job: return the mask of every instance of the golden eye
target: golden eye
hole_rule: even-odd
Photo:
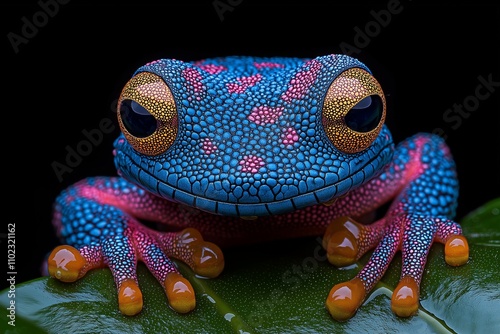
[[[385,120],[386,110],[386,103],[384,94],[380,85],[374,77],[368,71],[358,68],[352,68],[343,72],[333,81],[328,90],[325,99],[323,107],[322,118],[323,127],[326,134],[329,139],[336,148],[346,153],[357,153],[367,148],[377,137]]]
[[[169,88],[162,78],[157,75],[146,72],[142,72],[137,74],[128,81],[121,92],[118,102],[118,122],[122,132],[132,147],[139,152],[148,155],[156,155],[164,152],[172,145],[176,138],[178,130],[178,118],[174,98]]]

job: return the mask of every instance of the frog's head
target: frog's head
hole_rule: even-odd
[[[379,172],[392,156],[393,145],[391,136],[385,125],[386,103],[382,89],[367,67],[356,59],[343,55],[329,55],[313,59],[233,57],[217,58],[191,63],[167,59],[158,60],[141,67],[126,84],[119,98],[118,119],[122,133],[115,142],[115,163],[120,174],[125,178],[162,197],[217,214],[247,217],[286,213],[301,208],[331,201],[364,183]]]

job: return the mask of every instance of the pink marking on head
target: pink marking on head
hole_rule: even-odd
[[[299,137],[295,129],[291,128],[287,128],[281,136],[281,137],[283,144],[289,146],[294,144],[298,141]]]
[[[203,141],[202,146],[204,153],[208,155],[215,152],[218,149],[216,145],[212,143],[212,142],[209,138],[205,138]]]
[[[257,124],[272,124],[276,122],[278,118],[282,115],[283,107],[256,106],[252,109],[252,113],[248,117],[249,120],[254,122]]]
[[[238,79],[238,81],[245,85],[245,84],[249,86],[253,86],[259,82],[262,78],[262,75],[260,74],[256,74],[248,77],[242,77]]]
[[[254,62],[254,66],[258,69],[267,68],[283,68],[284,66],[283,64],[272,62]]]
[[[227,86],[228,92],[231,93],[243,93],[246,89],[248,87],[241,85],[240,85],[236,83],[228,83]]]
[[[253,86],[259,82],[262,78],[262,74],[257,74],[247,77],[242,77],[237,79],[238,83],[229,83],[226,85],[229,93],[242,93],[249,87]]]
[[[285,101],[289,101],[293,99],[300,99],[304,97],[308,90],[314,82],[321,67],[321,63],[318,61],[313,59],[304,64],[303,68],[290,80],[288,88],[286,92],[282,94],[281,98]]]
[[[244,172],[257,173],[260,167],[261,167],[265,165],[265,163],[262,158],[255,156],[245,156],[239,163],[240,166],[242,166],[241,171]]]
[[[202,80],[202,76],[198,71],[197,69],[191,68],[187,68],[183,70],[182,74],[183,76],[191,87],[194,92],[196,99],[199,100],[201,99],[201,94],[205,92],[205,87],[201,81]]]
[[[228,69],[225,66],[221,65],[210,64],[206,64],[204,65],[199,65],[199,68],[211,74],[216,74],[226,70]]]

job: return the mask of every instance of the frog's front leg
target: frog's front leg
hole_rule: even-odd
[[[54,224],[58,229],[58,233],[67,244],[55,248],[50,255],[48,261],[48,269],[51,276],[65,282],[72,282],[82,277],[91,269],[108,266],[112,272],[118,291],[119,310],[126,315],[134,315],[142,311],[143,301],[136,274],[137,261],[143,261],[153,275],[164,287],[169,303],[174,310],[183,313],[191,311],[196,303],[194,291],[190,283],[179,272],[170,257],[179,259],[187,264],[198,274],[208,277],[217,277],[224,268],[224,260],[221,250],[215,244],[205,241],[197,230],[189,228],[179,232],[160,232],[147,228],[138,219],[167,222],[169,217],[165,200],[158,198],[120,178],[114,177],[98,177],[83,180],[62,192],[55,204]]]
[[[385,216],[371,225],[362,225],[346,217],[335,220],[327,229],[323,241],[330,262],[338,266],[343,266],[353,263],[369,250],[375,248],[367,264],[352,280],[334,286],[327,297],[326,306],[333,317],[338,320],[346,320],[353,316],[368,294],[384,274],[396,252],[402,250],[402,268],[400,281],[393,293],[390,306],[395,314],[404,317],[411,316],[417,312],[419,304],[419,287],[429,250],[434,241],[445,244],[445,260],[449,265],[458,266],[467,263],[469,255],[468,245],[459,225],[451,219],[454,215],[456,205],[458,184],[454,165],[447,147],[439,137],[425,134],[420,134],[403,142],[396,148],[394,160],[381,175],[335,204],[342,206],[352,206],[360,198],[372,198],[374,202],[379,202],[384,198],[395,198]]]

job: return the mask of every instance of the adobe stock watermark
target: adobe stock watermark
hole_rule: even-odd
[[[8,312],[7,317],[7,324],[15,328],[16,322],[16,278],[17,274],[16,259],[16,226],[15,222],[7,223],[7,235],[6,233],[7,241],[7,279],[8,287],[7,296],[9,300],[6,308]]]
[[[273,317],[273,311],[282,306],[286,301],[286,297],[285,293],[288,291],[294,291],[305,284],[306,284],[312,274],[318,270],[320,263],[328,261],[326,253],[322,245],[323,237],[316,237],[316,246],[314,249],[312,256],[306,257],[298,264],[293,264],[290,269],[285,271],[281,277],[281,288],[277,288],[273,290],[265,301],[259,302],[254,302],[253,312],[249,316],[249,323],[253,326],[257,327],[269,320],[270,317]]]
[[[83,158],[88,156],[92,153],[94,149],[102,143],[105,135],[113,132],[116,127],[115,122],[109,118],[105,117],[99,121],[98,127],[88,130],[84,128],[81,132],[83,138],[74,146],[66,145],[65,148],[66,154],[63,162],[55,160],[50,164],[59,182],[63,182],[63,176],[72,172],[83,162]],[[112,111],[116,113],[116,106],[118,99],[112,102],[111,107]]]
[[[227,12],[231,12],[239,5],[244,1],[242,0],[213,0],[212,4],[221,22],[224,21],[225,16]]]
[[[464,119],[468,119],[474,111],[475,112],[480,106],[482,100],[483,102],[492,95],[500,85],[500,81],[494,81],[492,72],[486,76],[480,75],[477,77],[478,83],[474,89],[474,93],[465,97],[461,103],[454,103],[452,107],[448,109],[446,109],[442,116],[444,123],[452,130],[457,130],[462,124]],[[442,127],[437,127],[431,132],[438,135],[446,140],[448,136],[446,130]]]
[[[361,28],[355,25],[354,30],[355,34],[353,38],[353,44],[342,41],[339,46],[343,54],[349,55],[358,54],[371,43],[372,39],[379,35],[384,27],[385,28],[391,23],[393,16],[401,13],[404,8],[399,0],[389,0],[387,4],[386,9],[382,9],[378,11],[372,10],[369,12],[373,19],[369,21]]]
[[[20,46],[28,44],[30,40],[36,37],[39,32],[39,30],[47,25],[51,18],[55,17],[58,13],[61,5],[67,4],[71,0],[39,0],[37,3],[40,9],[40,10],[31,15],[31,19],[26,16],[21,17],[21,27],[18,33],[11,31],[6,36],[10,43],[16,55],[20,50]]]

